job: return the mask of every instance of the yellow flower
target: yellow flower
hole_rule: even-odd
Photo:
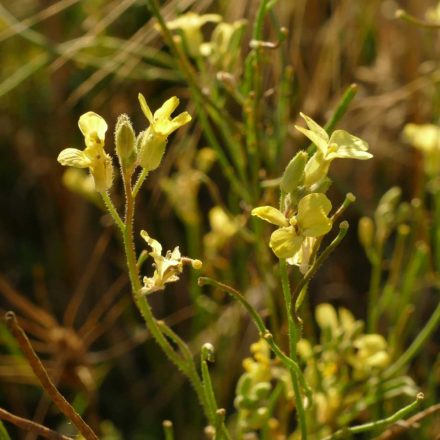
[[[297,214],[288,219],[278,209],[268,206],[258,207],[252,210],[251,214],[280,227],[272,233],[269,244],[275,254],[278,258],[289,259],[293,258],[308,237],[316,238],[324,235],[329,232],[332,226],[331,220],[327,216],[332,207],[330,200],[323,193],[312,193],[302,198],[299,203]]]
[[[152,250],[149,254],[154,260],[155,269],[152,277],[144,277],[143,281],[144,283],[143,294],[148,294],[165,289],[165,284],[177,281],[179,280],[179,275],[182,273],[184,264],[191,264],[194,269],[200,269],[202,265],[201,260],[195,260],[182,256],[180,252],[179,247],[175,247],[173,251],[167,251],[164,257],[162,254],[162,245],[156,240],[150,237],[146,231],[142,230],[141,233],[142,238],[145,240]]]
[[[167,100],[153,115],[143,95],[139,94],[138,96],[142,110],[150,124],[149,128],[140,134],[138,140],[138,160],[140,165],[148,171],[154,170],[159,166],[163,156],[168,136],[176,130],[187,123],[192,119],[188,112],[184,112],[172,119],[170,117],[179,104],[179,99],[175,96]]]
[[[113,172],[113,168],[111,158],[104,150],[105,136],[107,129],[107,125],[104,119],[94,112],[87,112],[80,117],[78,124],[80,129],[84,136],[86,148],[82,151],[74,148],[67,148],[61,151],[57,159],[61,165],[79,168],[89,168],[94,181],[96,191],[102,192],[107,190],[112,186]]]
[[[437,5],[432,7],[427,10],[425,15],[426,19],[427,19],[434,22],[440,22],[440,2],[438,2]]]
[[[317,151],[308,162],[305,168],[305,185],[308,186],[318,182],[326,176],[331,161],[337,158],[345,158],[363,160],[371,159],[372,154],[368,153],[368,144],[364,140],[352,135],[344,130],[336,130],[329,136],[325,130],[309,117],[300,112],[301,117],[306,121],[308,129],[296,125],[295,128],[309,138],[317,146]]]
[[[430,124],[424,124],[420,125],[414,124],[407,124],[404,128],[404,137],[416,148],[421,151],[424,157],[424,162],[425,172],[430,176],[438,175],[440,172],[440,127]]]
[[[170,30],[180,29],[182,31],[185,41],[186,46],[191,56],[195,57],[200,54],[200,47],[203,43],[203,36],[201,31],[201,27],[208,22],[220,22],[222,18],[219,14],[209,14],[201,15],[190,12],[185,14],[184,14],[174,20],[166,22],[167,26]]]
[[[354,348],[356,349],[356,353],[350,357],[350,362],[355,370],[356,376],[360,378],[368,376],[373,372],[385,369],[389,364],[391,359],[387,351],[388,349],[387,342],[381,334],[365,334],[358,337],[353,343]]]
[[[227,70],[234,66],[234,62],[240,53],[240,42],[246,20],[239,20],[232,23],[221,22],[215,28],[211,36],[211,41],[201,44],[199,50],[201,54],[209,59],[218,69]]]

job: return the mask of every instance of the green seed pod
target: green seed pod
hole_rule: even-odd
[[[115,129],[115,140],[116,152],[123,167],[128,167],[134,163],[136,159],[136,144],[135,133],[129,118],[126,114],[123,114],[118,117],[117,123]]]
[[[140,133],[137,139],[138,161],[139,165],[147,171],[152,171],[159,167],[164,154],[167,140],[166,136],[160,134],[151,129],[151,127]]]
[[[296,188],[302,184],[304,180],[304,173],[305,167],[308,157],[307,152],[303,151],[299,151],[289,163],[285,169],[281,179],[280,186],[281,191],[285,193],[289,193],[296,190]]]

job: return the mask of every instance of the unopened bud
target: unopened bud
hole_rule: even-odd
[[[122,165],[122,166],[127,167],[133,164],[136,159],[136,142],[135,133],[129,118],[126,114],[123,114],[118,117],[117,123],[115,129],[115,141],[116,151]]]
[[[332,332],[336,331],[339,325],[337,315],[335,310],[333,306],[327,303],[321,303],[316,307],[315,312],[315,317],[318,324],[321,329],[329,328]]]
[[[267,398],[269,396],[271,389],[271,384],[268,382],[260,382],[253,387],[253,392],[258,400],[262,400]]]
[[[358,229],[358,234],[359,240],[362,245],[365,249],[370,249],[373,244],[375,231],[374,233],[374,224],[372,219],[368,217],[363,217],[359,220]]]
[[[202,268],[203,264],[201,260],[197,259],[193,259],[191,262],[192,267],[197,270],[200,270]]]
[[[215,351],[214,346],[210,343],[205,343],[202,347],[201,351],[202,359],[210,362],[214,362],[215,358]]]
[[[147,171],[152,171],[159,167],[164,154],[167,140],[165,136],[158,133],[151,129],[151,127],[140,133],[136,142],[138,154],[138,159],[139,165]]]
[[[304,171],[306,163],[308,158],[308,154],[304,151],[299,151],[295,156],[289,163],[285,169],[281,179],[280,186],[281,191],[285,193],[289,193],[295,190],[299,186],[303,183],[304,177]]]

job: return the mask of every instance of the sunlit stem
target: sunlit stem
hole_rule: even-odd
[[[169,420],[164,420],[162,425],[163,427],[165,438],[165,440],[174,440],[174,434],[173,425],[171,421]]]
[[[356,201],[356,199],[355,195],[351,193],[347,193],[345,198],[342,204],[341,205],[333,215],[331,218],[332,223],[335,224],[350,205]]]
[[[340,229],[338,234],[335,238],[323,252],[319,256],[312,265],[298,284],[295,289],[293,293],[293,298],[296,298],[295,306],[295,310],[298,311],[302,304],[306,291],[304,288],[315,274],[322,264],[341,242],[345,236],[348,230],[349,225],[347,221],[342,221],[339,226]]]
[[[143,168],[140,174],[139,175],[137,180],[134,186],[132,191],[132,195],[133,199],[136,199],[137,195],[148,174],[150,172]]]
[[[125,225],[118,213],[108,193],[106,192],[100,192],[100,194],[108,211],[111,216],[113,220],[120,230],[122,234],[124,234],[125,226]]]
[[[381,283],[382,273],[382,268],[383,250],[384,244],[382,239],[377,246],[377,250],[375,253],[375,257],[372,263],[372,271],[370,281],[370,285],[368,299],[367,322],[367,328],[369,333],[374,333],[376,330],[377,324],[379,317],[379,309],[377,305],[379,298],[379,292]]]
[[[245,298],[239,291],[225,284],[208,277],[199,277],[198,282],[200,286],[210,285],[219,289],[229,294],[241,304],[246,309],[258,330],[262,338],[265,339],[276,356],[284,365],[288,369],[296,372],[300,381],[301,385],[305,391],[306,395],[310,403],[312,399],[311,390],[307,385],[301,370],[297,362],[286,355],[273,340],[273,335],[266,327],[263,320],[255,309]]]
[[[290,288],[286,259],[280,259],[279,266],[280,276],[284,300],[286,317],[287,317],[288,329],[289,350],[290,358],[296,362],[297,362],[297,353],[296,349],[297,343],[301,336],[300,326],[298,324],[298,320],[295,321],[292,308],[292,296]],[[303,402],[300,390],[298,374],[294,370],[290,370],[295,399],[295,404],[297,409],[299,425],[300,425],[301,437],[303,440],[307,439],[307,426]],[[283,210],[285,195],[282,191],[281,193],[280,202],[280,210]]]
[[[398,372],[408,364],[411,360],[420,350],[424,345],[427,340],[433,333],[437,328],[440,323],[440,304],[438,304],[435,310],[426,324],[422,330],[420,331],[415,339],[405,352],[401,355],[402,356],[384,372],[384,377],[390,377]]]
[[[134,243],[133,234],[133,225],[135,209],[135,202],[131,185],[130,177],[128,173],[123,175],[123,180],[126,199],[125,220],[125,226],[122,234],[127,263],[127,265],[134,301],[150,332],[157,343],[175,366],[187,376],[196,392],[202,406],[207,417],[210,422],[215,422],[210,417],[201,381],[198,373],[192,358],[186,362],[172,347],[161,329],[161,325],[165,327],[165,323],[159,324],[154,316],[150,305],[146,296],[141,293],[142,284],[140,280]],[[174,335],[173,331],[169,328],[169,335]]]
[[[428,29],[440,29],[440,23],[427,22],[419,19],[409,14],[409,13],[402,9],[398,9],[395,14],[396,18],[402,19],[402,20],[407,22],[418,27],[420,27]]]
[[[418,407],[419,407],[424,397],[422,393],[419,393],[416,397],[415,401],[401,409],[389,417],[383,419],[360,425],[351,427],[347,427],[340,430],[331,435],[324,438],[323,440],[333,440],[346,438],[350,438],[355,434],[383,429],[392,424],[397,422],[405,417],[414,411]]]
[[[295,321],[292,315],[292,306],[291,308],[292,298],[289,283],[287,268],[285,259],[280,259],[279,266],[282,288],[285,305],[285,312],[287,316],[288,328],[289,352],[291,359],[297,362],[297,354],[296,349],[297,343],[300,338],[300,328]],[[299,385],[298,373],[291,369],[291,376],[295,399],[295,403],[297,410],[302,439],[307,439],[307,428],[304,407]]]

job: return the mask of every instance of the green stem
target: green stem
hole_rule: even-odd
[[[164,420],[162,426],[163,424],[163,428],[165,436],[165,440],[174,440],[174,436],[173,425],[171,421],[169,420]]]
[[[183,55],[176,44],[170,31],[167,27],[166,23],[161,13],[157,0],[149,0],[148,4],[153,14],[157,19],[166,41],[171,51],[178,61],[181,70],[184,75],[193,94],[199,120],[203,130],[209,142],[216,152],[226,178],[228,179],[235,192],[249,202],[250,196],[245,185],[237,178],[237,174],[224,153],[221,145],[207,117],[203,104],[210,100],[209,97],[205,96],[200,89],[188,59]],[[231,149],[231,155],[236,161],[237,169],[240,175],[244,178],[244,171],[240,166],[240,160],[236,153],[235,149]],[[222,126],[222,116],[221,112],[216,120]],[[235,142],[234,146],[239,148],[239,144]]]
[[[367,324],[367,328],[369,333],[375,333],[379,316],[379,310],[377,306],[379,298],[379,293],[382,274],[383,243],[384,242],[378,243],[378,247],[373,264],[368,297]]]
[[[132,198],[135,199],[136,199],[138,193],[143,183],[148,175],[149,171],[143,168],[140,174],[139,175],[137,180],[133,188],[132,193]]]
[[[432,334],[437,328],[440,323],[440,304],[438,304],[435,310],[428,321],[423,329],[419,333],[416,338],[408,348],[395,363],[388,368],[384,373],[383,377],[390,377],[397,373],[401,369],[415,356],[422,347],[426,341]]]
[[[279,269],[285,307],[285,311],[288,325],[289,354],[291,359],[297,362],[297,351],[296,349],[297,343],[300,338],[300,328],[297,324],[298,321],[295,310],[295,317],[293,316],[292,307],[292,296],[290,288],[286,260],[281,258],[279,261]],[[291,376],[295,399],[295,405],[296,405],[302,440],[307,440],[307,427],[304,407],[300,390],[298,376],[292,369],[291,372]],[[285,197],[285,193],[281,191],[280,202],[280,210],[283,211]]]
[[[345,236],[347,232],[349,225],[347,221],[342,221],[339,226],[340,229],[338,234],[335,238],[330,244],[319,256],[298,284],[295,289],[292,296],[296,298],[295,307],[295,311],[298,311],[304,299],[306,289],[304,289],[308,283],[315,274],[319,268],[328,257],[333,251],[340,243]]]
[[[133,237],[133,224],[135,208],[135,202],[131,185],[130,178],[127,174],[123,176],[124,189],[126,197],[125,226],[123,233],[124,250],[126,255],[129,277],[132,289],[133,297],[135,303],[154,339],[167,356],[177,367],[181,371],[187,376],[196,392],[206,415],[211,424],[213,421],[209,413],[200,378],[192,358],[186,363],[174,350],[161,330],[160,325],[154,316],[150,305],[145,295],[142,295],[141,291],[142,285],[139,276],[137,261]],[[163,322],[162,326],[167,325]]]
[[[184,360],[188,363],[192,362],[193,357],[191,352],[187,344],[163,321],[156,321],[159,327],[163,334],[176,344],[180,350]]]
[[[125,230],[125,225],[118,213],[108,193],[106,192],[100,192],[100,194],[103,200],[105,205],[113,220],[120,230],[123,235]]]
[[[272,333],[267,329],[262,319],[254,308],[239,291],[225,284],[208,277],[200,277],[198,281],[200,286],[210,285],[228,293],[241,304],[247,310],[259,332],[261,337],[265,339],[278,359],[283,363],[286,368],[290,370],[292,369],[296,372],[307,397],[310,403],[312,400],[311,390],[306,383],[301,370],[297,362],[286,355],[278,346],[274,341]]]
[[[348,438],[355,434],[376,430],[383,429],[390,425],[395,423],[402,419],[414,411],[421,403],[424,398],[423,394],[419,393],[417,396],[415,401],[401,409],[392,415],[386,418],[372,422],[364,424],[351,427],[344,428],[338,431],[331,435],[324,438],[323,440],[334,440],[344,438]]]
[[[206,345],[202,347],[201,354],[201,364],[202,382],[205,396],[211,416],[211,420],[217,420],[217,404],[209,372],[208,364],[207,363],[208,359],[213,361],[213,353],[211,353],[211,349],[206,347]]]
[[[409,14],[404,10],[400,9],[396,11],[395,16],[400,19],[418,27],[420,27],[428,29],[440,29],[440,25],[439,23],[435,23],[423,21]]]
[[[285,259],[280,259],[279,264],[280,275],[285,305],[285,311],[287,316],[288,328],[289,351],[291,359],[297,362],[296,347],[300,334],[299,326],[297,326],[292,315],[292,298],[289,283],[287,268]],[[295,399],[302,440],[307,440],[307,427],[304,407],[299,385],[298,375],[294,370],[290,370]]]

